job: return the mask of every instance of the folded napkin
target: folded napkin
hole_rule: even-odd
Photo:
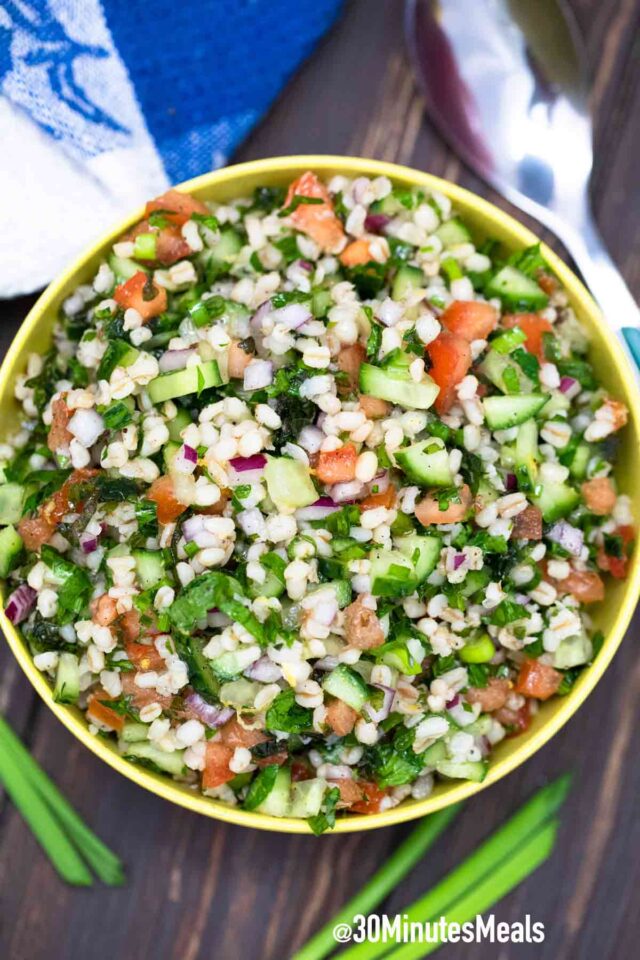
[[[0,7],[0,263],[0,298],[28,292],[45,285],[76,253],[122,215],[167,186],[225,164],[232,151],[263,114],[296,67],[307,56],[338,13],[343,0],[154,0],[2,0]]]

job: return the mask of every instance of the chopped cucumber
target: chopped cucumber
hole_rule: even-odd
[[[548,302],[548,296],[536,282],[514,267],[507,265],[497,272],[485,288],[485,294],[487,298],[496,297],[500,299],[505,307],[512,310],[537,311],[544,308]]]
[[[25,491],[23,486],[19,484],[11,482],[0,485],[0,524],[4,525],[17,524],[21,518]]]
[[[436,770],[439,774],[448,778],[462,779],[466,779],[478,782],[482,782],[487,774],[488,766],[487,761],[470,761],[456,762],[449,760],[440,760],[435,765]]]
[[[165,577],[165,567],[161,551],[135,550],[131,552],[135,562],[137,579],[143,591],[156,587]]]
[[[531,495],[531,500],[541,510],[544,521],[550,523],[568,515],[580,503],[580,493],[566,483],[545,483],[539,494]]]
[[[391,295],[393,299],[397,301],[406,299],[409,294],[414,290],[424,288],[426,284],[425,276],[421,268],[404,264],[398,268],[393,282]]]
[[[571,404],[570,400],[560,391],[552,391],[549,395],[549,400],[544,409],[544,415],[545,419],[551,419],[558,414],[565,414],[569,411]]]
[[[256,581],[251,581],[247,591],[252,598],[263,597],[279,597],[284,593],[285,587],[285,583],[273,570],[265,568],[265,579],[261,584]]]
[[[340,610],[344,608],[350,604],[352,600],[352,589],[350,581],[341,579],[335,581],[331,584],[334,589]]]
[[[147,389],[151,400],[155,405],[171,399],[201,392],[206,389],[217,386],[222,383],[217,362],[213,360],[199,365],[174,372],[162,374],[150,382]]]
[[[489,635],[485,634],[476,639],[470,640],[460,649],[459,654],[460,658],[464,663],[475,664],[489,662],[493,657],[496,651],[495,647]]]
[[[180,444],[182,443],[181,432],[192,422],[192,418],[186,410],[180,409],[169,423],[168,425],[169,437],[170,441]]]
[[[0,578],[6,578],[17,563],[22,551],[23,543],[22,539],[14,527],[10,525],[0,530]]]
[[[383,214],[390,217],[394,216],[406,209],[399,198],[391,191],[387,196],[379,200],[373,202],[370,206],[370,212],[374,214]]]
[[[345,664],[340,664],[325,677],[322,683],[323,689],[330,695],[345,702],[357,712],[361,712],[369,696],[367,684],[358,673]]]
[[[507,356],[494,351],[488,351],[479,368],[481,373],[502,392],[509,394],[516,392],[520,394],[531,393],[534,388],[534,384],[523,372],[519,365]],[[519,388],[515,392],[509,384],[513,381]],[[508,373],[506,382],[504,372]]]
[[[310,505],[318,499],[318,494],[311,479],[308,467],[299,461],[286,458],[277,458],[268,456],[264,473],[264,477],[269,495],[276,507],[282,512]]]
[[[219,238],[216,243],[209,248],[208,254],[210,259],[220,266],[225,266],[231,264],[242,248],[242,241],[238,233],[232,228],[225,228],[221,230]]]
[[[592,643],[588,636],[583,632],[575,636],[566,638],[560,642],[553,656],[553,666],[558,669],[568,669],[588,663],[592,659],[593,653],[593,648]]]
[[[464,597],[469,597],[481,590],[485,588],[490,581],[491,577],[489,572],[486,567],[481,570],[474,571],[474,570],[468,572],[461,586],[461,591]]]
[[[440,538],[432,536],[421,536],[417,534],[409,534],[396,540],[395,543],[398,550],[413,563],[417,584],[422,583],[434,570],[438,562],[442,546]]]
[[[266,797],[256,808],[257,811],[268,816],[279,817],[287,816],[290,807],[291,799],[291,773],[289,767],[281,766],[278,771],[273,785]]]
[[[319,318],[326,316],[333,303],[333,302],[330,290],[322,288],[316,288],[312,294],[312,303],[311,307],[314,317]]]
[[[120,736],[123,741],[129,743],[133,743],[146,740],[148,735],[149,725],[141,722],[128,722],[125,723]]]
[[[112,253],[108,259],[108,263],[115,276],[116,284],[121,284],[139,272],[144,271],[144,267],[129,258],[119,257]]]
[[[255,660],[254,652],[249,648],[244,647],[233,651],[228,651],[209,661],[211,668],[219,679],[224,680],[230,680],[240,676]]]
[[[292,786],[290,806],[288,816],[305,819],[311,816],[316,816],[320,811],[325,794],[329,785],[324,778],[315,778],[307,780],[295,782]]]
[[[165,445],[162,452],[163,459],[167,472],[171,472],[172,465],[175,458],[182,446],[181,443],[169,440]]]
[[[376,596],[386,596],[397,597],[406,596],[413,593],[417,585],[417,579],[412,561],[399,550],[380,549],[373,552],[370,558],[371,565],[370,572],[372,594]]]
[[[575,479],[581,481],[586,478],[588,464],[594,452],[593,448],[585,442],[580,442],[577,447],[572,461],[569,467],[570,475]]]
[[[441,224],[439,228],[435,231],[435,235],[440,239],[444,248],[448,248],[470,242],[472,238],[468,228],[457,218],[453,218]]]
[[[129,759],[147,764],[173,776],[180,776],[185,772],[184,761],[184,750],[179,750],[169,753],[153,745],[149,740],[137,742],[129,742],[124,746],[123,756]]]
[[[398,450],[395,454],[396,463],[410,479],[419,484],[431,487],[435,486],[446,487],[453,484],[453,476],[449,464],[449,456],[447,450],[441,447],[431,438]]]
[[[424,380],[419,383],[414,382],[405,368],[389,368],[383,369],[363,362],[360,369],[359,385],[362,392],[372,396],[377,397],[410,409],[427,409],[432,406],[439,392],[439,388],[431,378],[425,375]]]
[[[514,464],[518,469],[520,475],[523,471],[531,486],[535,483],[537,473],[538,445],[538,429],[536,421],[532,418],[521,425],[516,439],[514,455]]]
[[[413,637],[406,640],[395,640],[389,641],[374,650],[374,654],[377,660],[407,676],[418,675],[422,670],[422,662],[426,654],[425,648],[417,638]]]
[[[420,756],[426,766],[435,767],[437,763],[446,760],[447,755],[446,746],[443,740],[438,740],[426,749]]]
[[[262,688],[259,683],[245,679],[238,679],[222,685],[219,692],[219,699],[223,705],[240,709],[249,707],[253,708],[255,698]]]
[[[548,401],[548,395],[534,394],[524,395],[519,394],[508,396],[498,396],[483,398],[482,403],[487,424],[491,429],[498,430],[507,429],[522,424],[537,414]]]
[[[70,704],[75,703],[79,697],[80,689],[80,678],[79,659],[75,654],[68,652],[62,652],[59,657],[54,688],[53,692],[54,700],[59,703]]]

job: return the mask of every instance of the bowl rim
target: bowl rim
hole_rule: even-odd
[[[640,551],[636,548],[622,598],[597,658],[549,718],[536,727],[506,756],[493,761],[483,782],[453,781],[446,789],[427,798],[372,815],[352,815],[338,819],[331,834],[375,829],[413,820],[463,800],[492,785],[527,760],[564,726],[600,680],[621,642],[634,611],[640,589]],[[389,162],[356,157],[324,154],[274,157],[230,165],[176,185],[176,189],[188,192],[212,189],[245,177],[296,175],[308,168],[325,175],[340,172],[347,176],[383,176],[441,192],[455,203],[501,228],[510,237],[508,242],[525,246],[540,242],[535,234],[503,210],[469,190],[434,175]],[[169,778],[128,762],[101,738],[91,734],[81,712],[54,702],[50,684],[35,666],[19,633],[0,608],[0,624],[10,648],[33,687],[56,716],[91,751],[116,770],[140,786],[180,806],[224,822],[275,832],[311,835],[306,821],[292,818],[276,818],[226,805],[195,791],[191,793]],[[25,318],[5,356],[0,369],[0,396],[8,390],[12,374],[38,322],[90,260],[99,255],[144,214],[140,207],[85,249],[42,293]],[[570,300],[598,327],[610,331],[594,300],[580,280],[552,249],[542,242],[543,255],[566,290]],[[613,363],[636,410],[640,410],[640,392],[635,374],[617,336],[608,337]]]

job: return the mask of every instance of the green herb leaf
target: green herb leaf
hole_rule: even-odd
[[[336,816],[336,807],[340,797],[340,790],[336,787],[332,787],[325,795],[322,812],[306,819],[314,835],[318,836],[335,826]]]
[[[311,730],[313,725],[313,711],[296,703],[294,689],[289,689],[277,695],[266,712],[265,723],[266,730],[300,734]]]

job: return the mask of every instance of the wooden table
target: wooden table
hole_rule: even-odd
[[[0,809],[0,958],[23,960],[284,960],[368,878],[411,827],[322,839],[265,834],[217,823],[173,806],[140,789],[104,765],[74,740],[36,697],[6,647],[0,647],[0,707],[87,820],[127,862],[128,884],[122,889],[73,890],[61,885],[16,811],[3,800]],[[390,916],[398,912],[464,856],[537,786],[553,775],[572,767],[577,775],[554,858],[495,909],[497,920],[518,920],[527,913],[547,926],[543,946],[448,946],[439,955],[445,960],[506,960],[526,958],[625,960],[635,954],[640,930],[637,894],[639,879],[640,818],[636,816],[640,771],[634,739],[640,670],[632,629],[609,671],[575,719],[526,765],[469,803],[461,818],[383,907]],[[339,25],[289,86],[269,115],[238,154],[238,160],[289,153],[337,153],[370,156],[409,164],[460,182],[503,205],[445,147],[425,120],[402,44],[400,0],[352,0]],[[638,186],[640,75],[637,68],[640,10],[636,0],[572,0],[588,42],[597,119],[596,212],[611,250],[636,294],[640,296],[640,197]],[[7,346],[31,301],[27,298],[2,305],[2,346]]]

